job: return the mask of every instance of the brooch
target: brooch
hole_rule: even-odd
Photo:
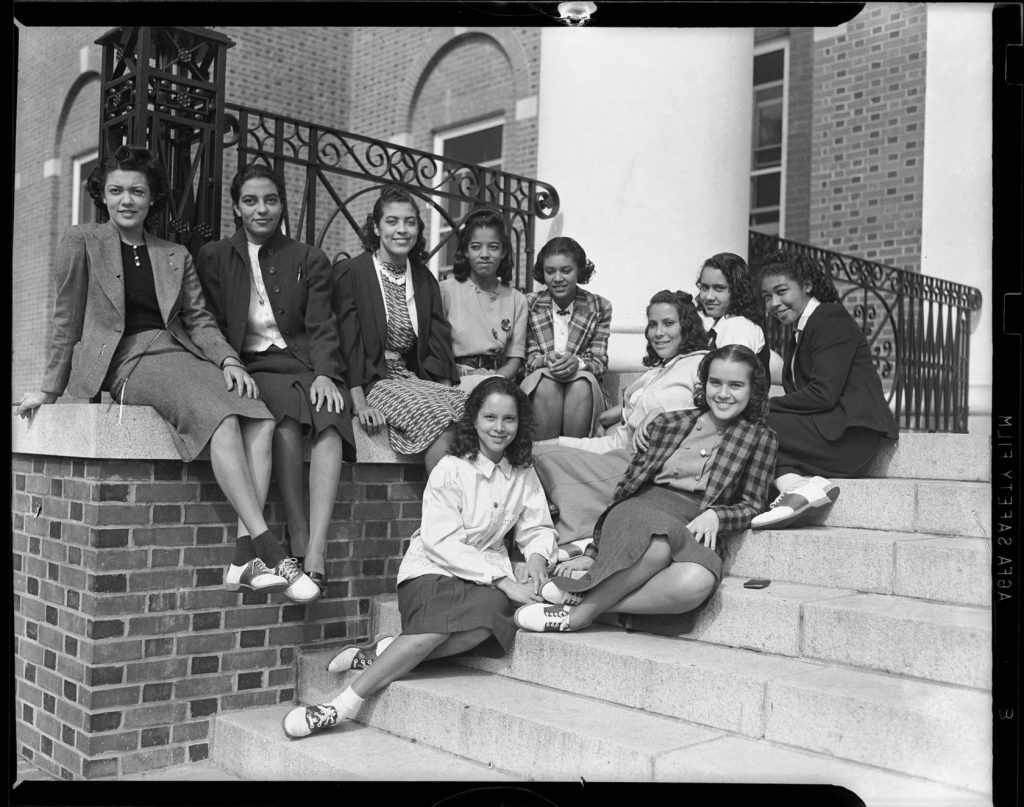
[[[508,332],[511,330],[511,321],[507,318],[501,320],[500,326],[503,331]]]

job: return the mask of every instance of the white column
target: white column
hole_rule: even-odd
[[[992,297],[992,185],[991,4],[937,4],[927,4],[927,29],[922,236],[922,273],[980,288],[983,300],[982,309],[973,316],[971,334],[969,406],[972,432],[989,433],[992,407],[992,314],[998,307]]]
[[[614,311],[610,349],[612,369],[637,369],[644,350],[645,305],[654,293],[664,288],[693,292],[702,260],[724,250],[747,256],[751,127],[753,29],[609,29],[585,28],[545,28],[542,33],[537,176],[554,185],[561,195],[561,213],[550,222],[538,223],[536,245],[538,251],[550,236],[567,235],[580,242],[598,269],[588,288],[612,300]]]

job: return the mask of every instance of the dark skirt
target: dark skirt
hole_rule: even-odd
[[[701,493],[690,493],[648,483],[636,494],[611,508],[604,520],[600,535],[597,560],[587,574],[577,579],[554,578],[559,588],[568,591],[585,591],[617,572],[628,568],[637,563],[647,550],[654,537],[666,538],[670,546],[672,561],[697,563],[712,572],[718,585],[722,575],[722,561],[718,553],[695,539],[686,525],[701,512]]]
[[[809,416],[792,413],[769,412],[769,426],[776,432],[778,439],[778,449],[775,474],[776,478],[784,474],[793,473],[803,476],[817,475],[828,478],[849,478],[859,476],[873,458],[879,447],[883,433],[864,427],[848,427],[837,441],[826,440],[820,433]]]
[[[352,403],[348,389],[343,385],[338,385],[344,401],[344,408],[341,413],[329,412],[324,404],[318,412],[310,402],[310,388],[317,375],[287,350],[283,350],[272,346],[266,352],[242,354],[242,359],[258,386],[260,396],[278,423],[285,418],[290,418],[300,424],[303,432],[312,444],[327,428],[334,428],[343,439],[343,459],[352,463],[356,460],[355,444],[352,425]]]
[[[398,585],[397,594],[403,634],[439,633],[450,634],[482,627],[491,630],[493,635],[472,651],[474,655],[501,656],[512,647],[516,631],[512,617],[514,610],[513,604],[503,592],[488,586],[478,585],[459,578],[435,574],[428,574],[405,580]]]

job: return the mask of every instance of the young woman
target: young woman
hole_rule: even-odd
[[[863,334],[844,306],[838,303],[838,294],[830,279],[813,264],[780,251],[769,254],[763,261],[759,280],[762,296],[769,313],[791,329],[792,335],[784,360],[783,383],[785,394],[771,399],[769,423],[778,435],[779,447],[775,484],[779,494],[767,512],[755,517],[751,526],[755,528],[790,526],[806,522],[821,508],[836,500],[840,490],[828,477],[857,477],[873,458],[883,438],[898,439],[898,426],[888,405]]]
[[[425,266],[426,257],[423,221],[412,196],[397,186],[385,186],[369,215],[362,235],[368,251],[335,266],[342,350],[356,419],[371,436],[387,426],[393,450],[405,454],[423,453],[428,473],[446,453],[465,404],[465,394],[455,387],[460,378],[453,356],[450,327],[444,317],[438,282]]]
[[[740,344],[752,349],[762,363],[766,377],[770,378],[770,349],[767,344],[764,331],[765,317],[764,308],[746,263],[741,257],[732,253],[718,253],[705,260],[697,280],[697,307],[708,335],[708,346],[712,348],[729,344]]]
[[[327,593],[325,558],[328,527],[337,495],[343,457],[355,461],[349,394],[344,383],[338,333],[332,306],[334,280],[330,263],[322,250],[287,237],[279,230],[286,203],[284,180],[265,165],[253,163],[234,176],[230,189],[237,231],[232,237],[204,245],[196,263],[207,301],[230,345],[240,354],[277,423],[274,435],[274,472],[285,508],[291,550],[317,587],[306,594],[310,600]],[[304,434],[310,442],[308,521],[304,500],[303,458]]]
[[[594,536],[598,559],[591,570],[578,579],[556,578],[541,590],[554,605],[529,604],[516,610],[515,621],[520,628],[535,631],[567,631],[583,629],[605,611],[627,614],[675,614],[695,610],[708,600],[721,580],[720,540],[723,535],[745,529],[766,501],[776,454],[776,439],[766,424],[767,396],[763,367],[753,352],[744,346],[730,345],[713,350],[701,361],[695,409],[664,414],[654,421],[648,451],[635,455],[608,508],[599,519]]]
[[[104,388],[121,404],[150,405],[164,418],[183,461],[192,461],[208,443],[213,474],[239,518],[235,557],[225,573],[225,586],[232,590],[283,591],[292,598],[302,599],[313,584],[284,552],[262,516],[271,470],[272,415],[258,398],[258,386],[222,334],[207,308],[188,249],[158,238],[146,231],[170,193],[167,179],[151,153],[142,147],[122,146],[103,159],[87,180],[87,189],[98,210],[101,223],[73,226],[67,231],[58,252],[56,266],[57,293],[48,363],[39,390],[26,394],[17,408],[19,416],[31,416],[40,405],[52,403],[65,392],[76,398],[91,398]]]
[[[483,651],[497,656],[511,648],[515,632],[512,616],[514,605],[543,601],[539,593],[548,580],[548,569],[555,556],[555,537],[544,495],[531,465],[530,402],[513,382],[499,376],[485,378],[470,395],[450,454],[442,459],[431,473],[424,493],[421,526],[414,534],[399,570],[397,594],[403,629],[398,637],[379,637],[368,647],[345,647],[328,666],[333,672],[364,669],[354,682],[329,704],[295,707],[284,716],[283,729],[290,738],[302,737],[355,717],[363,700],[413,669],[422,661],[454,655],[486,643]],[[516,544],[527,559],[528,583],[517,582],[502,538],[514,527]]]
[[[496,374],[514,380],[522,367],[526,351],[527,304],[523,294],[509,285],[513,270],[511,243],[504,218],[492,209],[481,209],[471,213],[460,228],[452,276],[440,283],[442,304],[452,331],[453,349],[461,378],[459,388],[468,393],[484,376]]]
[[[559,575],[580,572],[592,563],[591,537],[596,520],[607,506],[634,453],[646,450],[650,423],[662,413],[693,408],[699,363],[707,353],[707,338],[691,296],[685,292],[664,290],[653,296],[647,310],[647,348],[643,363],[651,369],[624,390],[623,403],[602,413],[599,420],[611,428],[603,436],[584,438],[559,437],[556,444],[542,444],[535,447],[537,471],[549,498],[559,511],[558,531],[560,563],[556,570]]]
[[[597,426],[597,415],[605,409],[605,396],[600,382],[608,366],[608,343],[612,313],[611,303],[604,298],[581,288],[593,276],[594,266],[581,246],[570,237],[556,237],[545,244],[538,255],[532,277],[547,288],[528,296],[529,314],[526,367],[527,376],[522,383],[523,390],[531,397],[536,425],[536,439],[541,440],[561,436],[584,438],[593,434]]]

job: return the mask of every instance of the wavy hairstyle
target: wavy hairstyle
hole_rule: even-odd
[[[508,224],[503,216],[493,208],[480,208],[470,213],[458,230],[457,247],[453,262],[453,275],[458,282],[464,282],[470,275],[471,269],[467,253],[469,244],[476,230],[483,228],[493,228],[499,235],[503,253],[497,269],[497,276],[500,284],[508,286],[512,277],[514,268],[511,239],[508,233]]]
[[[706,348],[709,340],[690,294],[681,290],[671,291],[666,289],[658,292],[652,297],[647,307],[648,316],[652,306],[661,303],[673,305],[678,314],[682,338],[678,355]],[[651,346],[649,333],[650,325],[644,328],[647,341],[646,354],[642,360],[643,366],[658,366],[664,363]]]
[[[694,388],[693,399],[700,412],[705,412],[710,408],[707,402],[705,390],[711,363],[716,359],[744,364],[750,369],[751,397],[745,410],[740,416],[749,422],[764,426],[767,422],[769,410],[768,382],[764,368],[758,356],[744,345],[731,344],[714,349],[703,358],[698,368],[698,382]]]
[[[361,239],[365,248],[372,253],[376,252],[380,245],[379,235],[375,231],[375,226],[379,226],[382,219],[385,205],[392,203],[409,203],[416,212],[418,231],[416,241],[409,254],[410,259],[421,265],[425,265],[429,257],[426,249],[425,226],[419,207],[414,196],[405,190],[395,185],[388,185],[383,187],[361,231]]]
[[[765,309],[760,297],[759,289],[755,289],[754,282],[745,260],[735,253],[716,253],[704,261],[696,281],[699,289],[702,270],[708,267],[719,270],[725,276],[729,289],[730,299],[726,314],[730,316],[742,316],[754,323],[763,327],[765,323]],[[698,295],[697,306],[699,311],[704,312],[703,304]]]
[[[264,178],[268,179],[274,183],[281,202],[282,212],[278,227],[282,221],[287,220],[287,211],[286,188],[283,177],[264,163],[253,162],[234,175],[230,187],[230,195],[234,205],[240,204],[241,188],[248,180]],[[233,216],[236,228],[243,226],[243,221],[233,209]]]
[[[584,285],[591,279],[595,271],[594,263],[588,259],[584,250],[578,242],[571,238],[562,236],[550,239],[539,252],[533,268],[532,276],[538,283],[544,283],[544,263],[547,258],[556,254],[565,255],[572,259],[577,268],[577,285]]]
[[[106,179],[111,172],[119,170],[140,172],[146,176],[151,198],[150,207],[144,222],[145,229],[151,229],[155,223],[155,217],[159,214],[170,195],[170,185],[164,170],[150,150],[142,147],[131,145],[122,145],[115,149],[113,153],[102,159],[86,180],[86,189],[98,212],[98,221],[105,222],[109,220],[109,214],[103,196]]]
[[[839,303],[839,295],[831,278],[813,261],[802,255],[796,255],[780,250],[769,252],[762,258],[758,279],[758,287],[760,290],[764,278],[769,275],[779,275],[787,277],[801,286],[810,285],[810,295],[822,303]]]
[[[523,467],[532,465],[533,420],[530,401],[515,382],[500,376],[489,376],[475,387],[468,396],[463,415],[456,427],[456,432],[448,453],[471,461],[477,458],[479,451],[479,441],[476,430],[475,420],[486,399],[493,394],[508,395],[516,401],[519,422],[516,436],[505,450],[505,455],[514,467]]]

